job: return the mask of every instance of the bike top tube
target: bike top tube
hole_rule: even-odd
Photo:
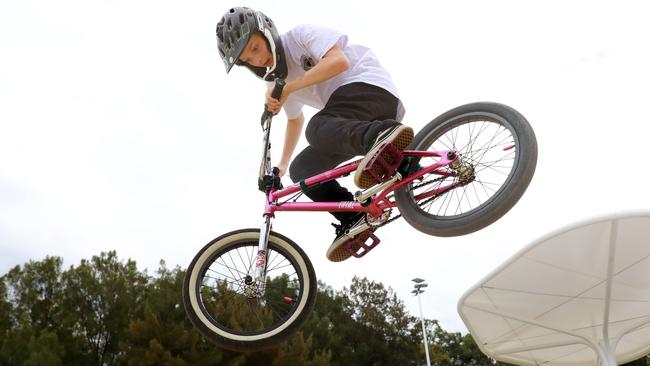
[[[434,164],[430,165],[390,186],[376,195],[371,201],[363,204],[356,201],[322,202],[278,202],[280,199],[301,191],[305,192],[311,187],[346,175],[356,171],[360,161],[353,162],[333,169],[309,178],[282,189],[269,191],[265,209],[265,215],[272,215],[277,211],[316,211],[339,212],[367,212],[373,215],[379,215],[384,210],[397,205],[386,197],[396,189],[401,187],[426,174],[453,175],[452,171],[441,169],[453,161],[456,157],[449,157],[449,151],[415,151],[405,150],[403,155],[414,157],[437,157],[441,159]],[[450,185],[430,192],[429,196],[441,193],[454,187]]]

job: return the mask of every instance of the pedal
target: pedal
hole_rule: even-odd
[[[360,258],[364,256],[373,249],[380,243],[380,239],[375,235],[372,229],[368,229],[363,232],[359,234],[352,239],[343,244],[343,249],[347,251],[351,255],[357,258]],[[366,244],[369,238],[372,242],[370,244]]]
[[[392,177],[400,166],[404,158],[402,152],[391,143],[384,146],[369,162],[364,169],[365,172],[370,175],[377,184],[380,184],[386,181]],[[389,158],[391,162],[387,160]]]

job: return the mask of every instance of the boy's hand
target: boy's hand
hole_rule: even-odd
[[[279,100],[274,98],[271,96],[272,90],[273,89],[269,89],[266,94],[266,109],[274,114],[278,114],[280,111],[282,107],[288,96],[287,90],[283,91],[282,95]]]
[[[279,175],[280,177],[284,176],[287,170],[289,164],[281,162],[277,167],[279,170]]]

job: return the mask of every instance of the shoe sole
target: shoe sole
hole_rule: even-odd
[[[343,246],[348,240],[352,240],[355,236],[368,229],[371,228],[366,224],[351,230],[354,234],[351,238],[346,235],[342,237],[343,240],[335,240],[330,246],[327,251],[326,255],[328,259],[333,262],[339,262],[344,261],[351,257],[351,253],[346,250]],[[360,249],[360,245],[353,249],[356,251]]]
[[[346,260],[350,258],[351,254],[341,246],[340,246],[330,252],[329,249],[327,255],[328,260],[332,261],[333,262],[341,262]],[[361,247],[356,247],[358,248],[353,249],[357,250]]]
[[[376,185],[377,183],[371,174],[365,171],[366,166],[386,144],[391,143],[401,152],[409,146],[413,140],[414,134],[412,128],[405,126],[400,126],[372,149],[369,151],[361,161],[355,173],[355,184],[360,188],[365,189]],[[381,152],[381,158],[387,161],[388,163],[392,163],[391,155],[387,152]],[[369,168],[375,173],[378,174],[382,173],[382,167],[376,164]]]

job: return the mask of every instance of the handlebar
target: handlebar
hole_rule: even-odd
[[[274,87],[272,91],[271,95],[273,98],[278,99],[281,97],[283,89],[284,88],[286,84],[285,80],[281,79],[276,79]],[[265,110],[261,118],[261,122],[263,126],[265,121],[273,116],[273,113],[267,110],[265,104]]]

